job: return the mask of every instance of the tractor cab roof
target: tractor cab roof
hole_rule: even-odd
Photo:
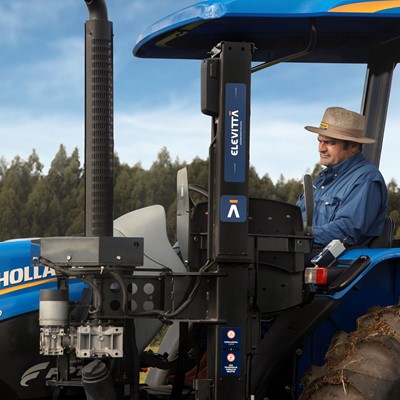
[[[302,0],[229,0],[213,1],[209,0],[197,3],[164,18],[149,27],[139,38],[133,51],[135,56],[153,58],[201,59],[209,57],[210,51],[220,41],[241,41],[254,43],[255,49],[253,56],[254,61],[270,62],[307,49],[296,61],[307,62],[350,63],[368,63],[382,47],[386,49],[385,53],[390,55],[395,63],[400,60],[400,0],[384,1]]]

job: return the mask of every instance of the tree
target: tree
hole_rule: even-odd
[[[400,192],[396,180],[391,179],[387,186],[388,188],[388,212],[389,216],[393,219],[394,223],[397,228],[395,234],[395,238],[398,239],[400,238]]]
[[[27,203],[27,207],[30,211],[29,218],[30,234],[34,236],[48,236],[69,235],[83,233],[83,227],[84,223],[83,219],[84,199],[83,177],[80,165],[78,149],[74,149],[72,155],[68,157],[64,146],[61,145],[58,152],[52,162],[47,176],[37,181],[30,195]]]
[[[43,166],[40,162],[37,154],[34,149],[27,161],[23,161],[19,156],[15,157],[8,169],[3,159],[1,174],[2,172],[0,199],[0,239],[3,240],[15,237],[20,237],[29,236],[30,231],[29,218],[29,214],[30,210],[26,206],[28,198],[36,182],[41,179]]]
[[[35,149],[26,162],[16,155],[9,166],[4,158],[0,156],[0,240],[21,237],[72,235],[84,233],[84,203],[85,199],[83,169],[80,164],[78,151],[76,148],[69,157],[64,146],[61,144],[47,174],[43,175],[43,168]],[[154,204],[160,204],[165,208],[168,226],[167,231],[171,242],[175,241],[176,207],[176,176],[179,169],[188,167],[188,181],[208,189],[208,160],[203,160],[198,157],[194,158],[191,163],[181,162],[177,159],[172,163],[167,147],[163,147],[148,171],[139,163],[132,166],[120,162],[118,155],[114,155],[114,205],[113,216],[116,218],[128,212]],[[275,185],[267,173],[260,179],[254,167],[250,166],[249,173],[249,196],[294,203],[303,189],[301,180],[293,179],[286,180],[282,174]],[[400,191],[396,181],[392,179],[388,184],[389,207],[388,212],[398,228],[396,237],[400,237]],[[317,163],[311,175],[314,179],[321,170],[321,166]],[[195,201],[204,201],[203,196],[191,193]]]
[[[174,204],[176,196],[176,177],[177,171],[183,166],[177,161],[172,164],[169,153],[165,147],[163,147],[158,154],[157,160],[152,165],[149,171],[148,178],[148,188],[153,204],[161,204],[165,209],[167,217],[167,232],[170,239],[174,241],[176,206],[170,210],[170,209]]]
[[[268,174],[265,174],[261,179],[260,183],[261,187],[260,197],[272,200],[276,200],[275,186]]]
[[[137,164],[130,168],[127,164],[122,164],[120,167],[119,172],[116,176],[114,182],[114,214],[115,218],[133,210],[147,206],[151,204],[151,200],[148,194],[148,189],[147,191],[148,184],[147,180],[148,176],[148,171],[144,171],[140,164]]]

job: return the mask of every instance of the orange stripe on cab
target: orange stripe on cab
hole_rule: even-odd
[[[336,7],[329,10],[329,12],[350,13],[373,13],[393,8],[400,7],[400,0],[390,0],[388,1],[371,1],[348,4]]]

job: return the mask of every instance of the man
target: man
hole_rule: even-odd
[[[330,107],[325,112],[320,127],[306,126],[307,130],[318,134],[320,162],[325,168],[314,181],[314,209],[313,226],[314,248],[323,248],[334,239],[342,240],[346,238],[348,246],[366,246],[372,238],[380,235],[382,230],[387,212],[387,187],[381,174],[375,166],[365,159],[362,153],[362,144],[374,144],[375,140],[364,136],[365,116],[339,107]],[[304,219],[305,209],[304,198],[302,194],[296,204],[301,208]]]

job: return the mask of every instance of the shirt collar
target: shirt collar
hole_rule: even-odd
[[[322,170],[321,176],[326,176],[324,177],[332,176],[336,176],[340,174],[342,174],[364,159],[364,155],[360,152],[359,152],[354,155],[338,164],[335,165],[331,167],[326,168],[323,172]]]

